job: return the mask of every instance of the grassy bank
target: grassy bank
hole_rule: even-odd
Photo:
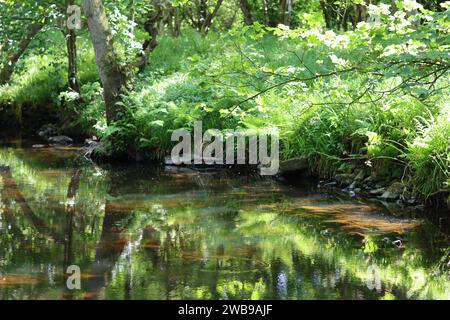
[[[100,136],[109,152],[129,154],[144,153],[168,154],[172,146],[170,135],[176,128],[192,128],[194,120],[202,120],[204,129],[253,128],[278,127],[281,133],[281,159],[308,157],[313,171],[323,177],[331,177],[340,172],[352,172],[358,167],[379,181],[399,181],[425,198],[448,191],[450,180],[450,133],[449,74],[441,68],[449,64],[445,31],[428,41],[425,49],[420,41],[426,41],[428,29],[416,29],[407,33],[390,34],[380,26],[364,26],[345,33],[323,32],[310,27],[294,30],[264,28],[256,25],[220,34],[209,33],[206,37],[188,29],[178,38],[164,37],[149,58],[148,66],[136,78],[133,91],[124,96],[122,121],[106,127],[103,103],[92,50],[82,36],[81,43],[80,79],[82,84],[82,101],[76,94],[65,91],[65,60],[51,51],[44,55],[30,54],[23,62],[11,85],[0,88],[0,105],[12,108],[19,106],[50,106],[63,125],[62,133]]]

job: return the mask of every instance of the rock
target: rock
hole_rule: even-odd
[[[384,194],[386,190],[385,188],[377,188],[379,189],[374,189],[370,190],[370,194],[376,196],[378,196]]]
[[[53,145],[67,146],[73,143],[73,141],[70,137],[64,136],[53,136],[48,139],[48,142]]]
[[[389,187],[381,196],[382,199],[389,201],[394,201],[400,198],[403,193],[405,189],[404,185],[400,182],[393,182]]]
[[[406,190],[407,191],[402,192],[401,196],[400,197],[401,200],[406,201],[412,197],[412,193]]]
[[[47,140],[51,137],[54,136],[56,136],[58,133],[57,129],[51,125],[45,125],[40,129],[38,130],[38,134],[42,139]]]
[[[336,181],[342,185],[350,185],[353,181],[355,177],[355,175],[353,174],[336,174],[334,178],[335,178]]]
[[[46,146],[41,144],[40,144],[36,144],[31,147],[33,148],[43,148]]]
[[[401,196],[400,199],[406,203],[410,205],[412,205],[417,204],[417,200],[418,196],[417,194],[409,191],[405,191]]]
[[[388,191],[392,193],[403,194],[405,187],[403,183],[399,182],[394,182],[389,186]]]
[[[359,182],[364,180],[365,176],[365,173],[363,169],[360,169],[357,174],[355,178],[355,181]]]
[[[293,172],[302,171],[309,169],[309,163],[307,159],[305,158],[295,158],[280,162],[280,172],[283,173]]]
[[[353,191],[349,191],[350,198],[351,197],[353,197],[351,198],[356,197],[356,193]]]
[[[90,158],[95,154],[96,150],[97,150],[102,147],[102,144],[100,142],[91,140],[82,148],[85,157]]]
[[[372,189],[374,185],[373,180],[371,176],[370,176],[366,178],[361,182],[361,185],[364,189],[368,190]]]
[[[381,196],[382,199],[390,201],[394,201],[398,199],[400,196],[399,194],[388,192],[390,191],[385,191]]]
[[[366,187],[370,188],[374,184],[372,176],[370,176],[366,178],[362,181],[362,184]]]
[[[86,139],[85,142],[85,147],[87,147],[93,144],[98,143],[98,140],[95,136],[90,139]]]
[[[98,138],[95,136],[93,136],[93,137],[89,139],[85,139],[85,146],[89,146],[91,144],[95,142],[98,142]]]
[[[166,157],[165,160],[165,165],[168,166],[175,166],[175,164],[173,162],[171,157]]]
[[[379,182],[375,184],[375,188],[381,188],[386,187],[387,184],[384,182]]]

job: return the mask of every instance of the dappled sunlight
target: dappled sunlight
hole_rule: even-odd
[[[380,233],[392,233],[403,234],[417,226],[418,222],[405,220],[405,221],[375,215],[371,215],[351,213],[335,213],[332,218],[324,221],[326,223],[335,223],[340,225],[339,227],[355,232],[355,230],[359,230],[359,232],[368,231],[368,232],[372,231]]]
[[[37,285],[42,283],[46,281],[45,277],[40,276],[26,275],[18,275],[11,274],[7,275],[0,275],[0,287],[12,286],[33,285]]]

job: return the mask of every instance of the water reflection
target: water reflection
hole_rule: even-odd
[[[181,168],[150,168],[133,166],[108,168],[98,168],[78,157],[75,149],[30,149],[21,147],[0,149],[0,299],[304,299],[450,299],[450,281],[448,273],[449,247],[448,236],[432,224],[420,219],[395,218],[376,205],[346,200],[317,190],[311,185],[293,188],[271,180],[245,177],[231,177],[219,172],[200,173]],[[80,266],[82,273],[82,290],[67,290],[65,269],[72,264]],[[391,243],[396,240],[401,240],[401,247]]]

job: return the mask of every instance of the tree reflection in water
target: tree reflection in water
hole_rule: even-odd
[[[1,180],[0,243],[0,299],[29,299],[34,298],[63,299],[218,299],[363,299],[450,298],[450,284],[445,260],[448,255],[448,236],[431,223],[388,215],[378,205],[357,203],[326,194],[307,184],[296,189],[289,188],[272,180],[230,176],[223,173],[202,173],[181,169],[147,168],[136,166],[99,168],[77,159],[75,150],[67,149],[34,150],[18,148],[0,150]],[[69,291],[66,287],[66,268],[74,263],[82,269],[82,290]],[[390,243],[400,238],[405,246],[398,248]]]

